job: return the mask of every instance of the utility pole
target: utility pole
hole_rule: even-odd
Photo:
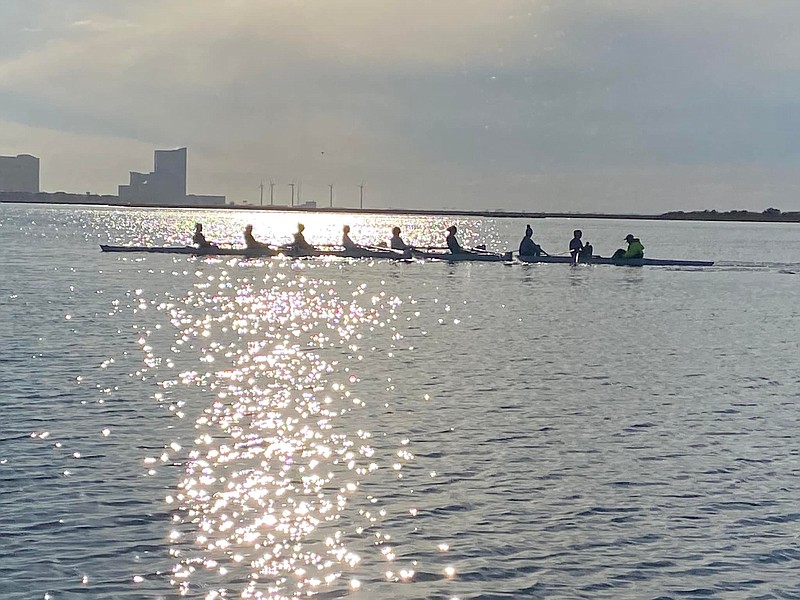
[[[274,191],[275,183],[272,181],[270,181],[270,206],[274,205]]]
[[[363,183],[358,186],[360,189],[360,208],[363,209],[363,205],[364,189],[365,185]]]
[[[262,179],[260,186],[260,205],[263,206],[264,188],[264,183]]]
[[[291,205],[293,208],[294,204],[294,197],[295,183],[289,183],[291,184],[287,184],[291,187]]]
[[[330,196],[329,194],[330,202],[330,206],[332,209],[333,205],[333,184],[329,184]]]

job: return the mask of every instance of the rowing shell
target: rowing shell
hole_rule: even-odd
[[[704,267],[711,266],[715,263],[711,261],[679,260],[680,259],[651,259],[647,258],[635,259],[614,259],[607,257],[594,256],[590,259],[585,259],[578,261],[583,264],[595,264],[625,266],[683,266]],[[517,257],[521,262],[532,263],[553,263],[572,264],[574,261],[571,256],[525,256],[521,255]]]
[[[172,247],[125,246],[101,245],[101,252],[126,253],[144,253],[177,254],[197,256],[240,256],[249,258],[278,256],[279,255],[293,257],[321,257],[328,256],[354,258],[368,258],[401,260],[411,258],[411,253],[407,251],[396,251],[389,249],[350,248],[346,249],[324,249],[316,248],[305,250],[290,248],[273,248],[269,247],[248,249],[244,248],[232,248],[214,247],[200,248],[192,246]]]
[[[453,262],[464,261],[497,262],[507,262],[512,260],[512,253],[508,252],[501,254],[486,252],[467,252],[454,254],[447,252],[435,252],[412,249],[412,257],[420,259],[430,259]]]

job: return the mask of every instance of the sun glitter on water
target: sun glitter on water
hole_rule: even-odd
[[[363,586],[363,576],[356,577],[362,558],[352,544],[370,537],[380,559],[391,563],[396,558],[379,526],[387,513],[373,496],[364,497],[359,488],[380,467],[368,430],[349,428],[345,421],[347,414],[364,406],[353,390],[360,377],[346,363],[361,366],[363,330],[385,328],[395,343],[403,338],[392,324],[400,300],[381,293],[367,297],[365,284],[349,286],[349,299],[343,299],[336,283],[283,267],[261,279],[233,269],[210,274],[196,271],[197,282],[187,297],[157,304],[158,311],[168,314],[177,332],[172,352],[185,354],[193,346],[199,365],[214,366],[216,371],[187,370],[161,384],[168,391],[176,385],[203,385],[215,398],[195,419],[196,438],[186,452],[184,476],[166,502],[177,509],[169,538],[176,561],[171,582],[183,596],[203,592],[207,597],[296,598],[314,595],[326,588],[356,591]],[[165,362],[142,337],[146,367],[164,369]],[[403,442],[390,464],[397,471],[415,458]],[[414,569],[401,567],[396,581],[413,581]],[[185,405],[176,401],[178,417],[183,415]]]

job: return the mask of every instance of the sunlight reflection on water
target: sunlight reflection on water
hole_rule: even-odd
[[[194,345],[199,364],[215,366],[214,372],[184,371],[176,376],[182,386],[206,383],[216,397],[195,421],[196,437],[186,455],[185,476],[167,502],[177,507],[170,540],[176,561],[171,583],[184,595],[203,590],[209,599],[234,592],[244,598],[293,598],[336,585],[342,577],[353,591],[362,585],[356,576],[361,557],[352,547],[354,540],[368,538],[385,563],[396,559],[380,523],[387,513],[375,496],[360,493],[361,483],[380,467],[368,430],[351,431],[338,422],[344,414],[364,406],[353,388],[360,381],[355,366],[363,359],[360,329],[385,328],[394,343],[402,339],[393,323],[400,298],[389,298],[382,292],[367,298],[366,285],[350,285],[350,298],[341,298],[335,282],[307,276],[287,263],[259,280],[249,274],[223,269],[217,275],[196,271],[197,283],[185,299],[158,303],[157,309],[168,315],[177,332],[172,354]],[[157,377],[162,378],[170,360],[157,356],[145,336],[140,340],[148,367],[162,369]],[[394,455],[392,469],[397,474],[414,456],[405,446]],[[399,567],[389,580],[412,580],[413,568]],[[346,364],[320,356],[326,348],[344,355]],[[170,389],[176,381],[164,378],[161,385]]]

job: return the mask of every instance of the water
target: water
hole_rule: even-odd
[[[400,263],[338,260],[217,260],[165,255],[104,255],[97,243],[185,243],[195,220],[203,220],[209,238],[236,243],[246,222],[265,240],[288,241],[298,215],[0,205],[0,482],[0,589],[2,598],[299,598],[315,592],[319,598],[799,598],[800,590],[797,490],[798,454],[800,237],[796,225],[545,220],[533,222],[537,242],[550,252],[560,252],[578,227],[599,253],[610,254],[629,231],[641,236],[650,257],[716,259],[711,269],[543,265]],[[524,220],[459,220],[464,242],[502,250],[517,247]],[[419,244],[439,244],[445,219],[410,217],[402,220],[406,239]],[[345,216],[302,215],[310,242],[335,243]],[[398,218],[347,217],[355,239],[378,240]]]

